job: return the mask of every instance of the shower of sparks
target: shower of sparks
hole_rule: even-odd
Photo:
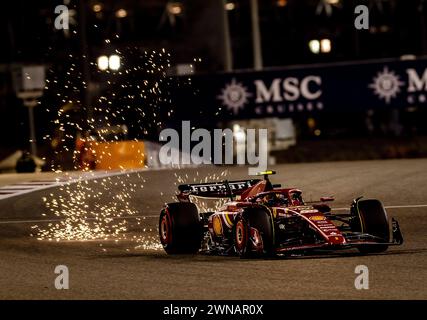
[[[47,128],[48,134],[44,135],[44,140],[50,143],[54,152],[54,159],[50,164],[52,171],[68,175],[67,170],[82,170],[90,172],[94,168],[88,167],[82,168],[82,154],[86,152],[86,157],[94,156],[92,163],[97,163],[112,156],[108,150],[102,148],[106,143],[113,144],[123,140],[121,133],[133,132],[137,142],[150,135],[154,137],[163,125],[163,121],[173,114],[172,102],[169,90],[171,81],[166,72],[171,67],[170,54],[164,49],[157,51],[145,51],[135,47],[115,51],[122,61],[122,67],[117,71],[99,71],[95,62],[90,63],[92,74],[102,80],[103,89],[91,105],[91,112],[82,102],[82,90],[89,88],[93,93],[93,89],[84,81],[77,56],[70,54],[64,64],[49,71],[45,89],[46,102],[39,102],[52,120],[51,128]],[[154,235],[156,228],[148,228],[146,219],[129,217],[142,214],[141,209],[132,204],[131,200],[144,186],[145,180],[141,176],[138,184],[130,183],[126,170],[122,169],[123,175],[88,181],[84,179],[63,184],[58,193],[53,193],[43,199],[48,214],[59,217],[58,222],[33,226],[33,234],[37,239],[53,241],[74,240],[84,241],[89,240],[129,240],[135,243],[135,248],[152,249],[159,249],[158,237]],[[78,150],[76,142],[81,138],[84,142],[83,148]],[[95,155],[88,152],[95,147],[102,151]],[[139,235],[131,235],[130,227],[134,228],[136,223],[137,229],[131,230]],[[72,167],[64,167],[63,163],[68,160]],[[145,166],[141,159],[140,166]]]
[[[95,164],[112,156],[107,149],[101,149],[107,143],[117,143],[123,140],[123,133],[127,134],[131,131],[136,137],[132,140],[139,141],[149,136],[158,138],[158,132],[165,125],[164,121],[174,116],[174,108],[171,96],[172,81],[168,74],[171,64],[171,55],[164,49],[156,51],[143,50],[137,46],[113,52],[120,57],[121,65],[119,70],[114,71],[98,69],[96,62],[90,62],[90,68],[93,79],[98,79],[102,84],[99,89],[84,81],[78,56],[69,54],[63,65],[53,67],[48,73],[43,101],[38,102],[52,120],[43,139],[51,145],[54,155],[50,165],[52,171],[70,177],[70,182],[65,182],[59,190],[42,199],[47,210],[42,216],[53,215],[58,218],[58,222],[32,226],[34,236],[39,240],[58,241],[124,241],[131,242],[134,250],[158,250],[162,248],[158,238],[157,220],[154,225],[143,214],[132,199],[136,198],[146,182],[138,172],[139,183],[130,183],[125,169],[121,169],[123,175],[96,179],[89,182],[82,178],[76,182],[67,171],[72,170],[84,170],[90,174],[94,167],[81,165],[83,154],[91,159]],[[199,178],[199,173],[194,177],[176,175],[177,183],[192,182],[222,181],[227,174],[226,170],[218,175],[214,174]],[[90,110],[83,102],[83,89],[89,89],[94,97]],[[85,144],[79,150],[76,143],[82,139]],[[94,147],[102,150],[96,154],[89,152]],[[186,79],[184,85],[191,86],[191,78]],[[107,251],[106,245],[99,244],[103,251]],[[73,165],[66,167],[62,164],[67,161]],[[201,204],[197,204],[201,209],[206,208]]]
[[[70,240],[99,240],[122,239],[124,234],[127,230],[127,217],[137,214],[137,212],[131,205],[129,201],[138,188],[138,185],[126,183],[118,177],[109,177],[98,180],[94,180],[96,187],[91,187],[88,181],[80,180],[74,184],[66,184],[59,189],[61,195],[51,193],[48,197],[43,198],[46,208],[53,214],[62,219],[56,223],[49,223],[46,228],[37,227],[37,238],[40,240],[46,239],[51,241]],[[111,190],[120,190],[118,193]]]

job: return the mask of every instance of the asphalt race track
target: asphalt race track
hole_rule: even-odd
[[[141,225],[135,224],[132,218],[128,219],[130,226],[127,241],[41,241],[29,236],[34,224],[42,225],[58,218],[49,214],[42,200],[47,194],[60,195],[62,191],[58,188],[42,190],[6,199],[0,201],[0,299],[227,299],[427,299],[427,159],[411,160],[392,160],[278,165],[273,167],[279,173],[271,179],[284,185],[301,188],[304,192],[306,200],[313,200],[325,195],[334,195],[337,201],[332,205],[342,211],[359,195],[380,199],[388,208],[388,214],[398,219],[405,239],[404,246],[390,248],[387,252],[375,255],[361,256],[354,251],[342,252],[338,254],[297,257],[269,260],[242,260],[236,257],[196,256],[168,256],[161,250],[137,248],[131,240],[133,235],[156,235],[157,215],[164,202],[169,202],[176,189],[176,173],[191,179],[229,170],[228,179],[245,178],[248,170],[244,167],[205,167],[194,169],[147,171],[142,173],[118,177],[126,184],[132,183],[141,184],[141,176],[145,179],[144,186],[131,200],[131,205],[138,209],[138,215],[146,217]],[[70,290],[57,290],[54,286],[54,268],[58,265],[67,265],[70,272]],[[356,265],[366,265],[369,269],[369,290],[357,290],[354,286]],[[95,191],[99,186],[97,180],[87,182]]]

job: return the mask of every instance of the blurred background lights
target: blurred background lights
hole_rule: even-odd
[[[234,2],[227,2],[225,5],[225,9],[229,11],[236,9],[234,8],[236,7]]]
[[[94,4],[92,8],[94,12],[98,13],[102,11],[103,8],[102,4],[98,3],[96,4]]]
[[[117,55],[111,55],[109,58],[109,68],[112,70],[118,70],[120,67],[121,62],[120,61],[120,57]]]
[[[125,9],[121,8],[122,9],[117,10],[115,14],[117,18],[125,18],[127,15],[127,11]]]
[[[119,69],[120,69],[121,64],[121,60],[120,56],[116,55],[106,56],[107,55],[103,55],[99,57],[98,58],[97,62],[98,68],[99,70],[104,71],[108,69],[115,71]]]
[[[320,40],[314,39],[309,41],[308,45],[311,52],[315,54],[324,53],[330,53],[332,49],[332,44],[330,39],[326,38]]]
[[[338,5],[340,2],[340,0],[326,0],[325,2],[332,5]]]
[[[109,65],[109,58],[107,56],[103,55],[103,56],[98,57],[98,61],[97,62],[99,70],[103,71],[108,69]]]
[[[179,15],[181,14],[183,9],[182,7],[182,3],[178,2],[172,2],[167,5],[167,9],[169,13],[175,15]]]
[[[313,39],[315,40],[310,40],[308,44],[309,47],[311,52],[315,54],[318,54],[320,51],[320,44],[319,40],[317,40]]]
[[[323,53],[327,53],[331,52],[332,45],[331,44],[331,40],[329,39],[322,39],[320,42],[320,51]]]

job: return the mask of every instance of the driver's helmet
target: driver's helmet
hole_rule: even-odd
[[[304,203],[302,199],[301,192],[297,191],[293,191],[295,192],[291,192],[290,195],[291,205],[293,206],[297,206],[304,205]]]
[[[284,195],[280,193],[276,193],[272,192],[267,194],[261,199],[262,203],[268,206],[282,206],[287,204],[287,199]]]

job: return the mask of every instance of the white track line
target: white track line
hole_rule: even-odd
[[[422,208],[427,207],[427,204],[421,204],[417,205],[400,205],[388,206],[384,206],[385,209],[393,209],[410,208]],[[334,208],[330,209],[333,211],[342,210],[348,210],[351,208],[347,207],[343,207],[339,208]]]
[[[38,179],[35,176],[35,180],[28,182],[22,182],[0,187],[0,200],[9,198],[32,192],[79,182],[79,181],[83,181],[100,179],[122,175],[126,175],[146,171],[156,171],[172,169],[181,169],[198,167],[198,165],[191,164],[187,165],[164,165],[159,162],[159,155],[162,145],[156,142],[144,141],[147,155],[147,165],[145,168],[129,170],[125,170],[84,172],[79,177],[74,177],[73,175],[67,176],[65,172],[64,175],[60,177],[48,180]],[[178,150],[180,158],[181,160],[186,154]]]
[[[65,220],[63,219],[57,218],[59,219],[44,219],[24,220],[0,220],[0,224],[16,224],[35,223],[41,223],[56,222],[60,222]],[[137,215],[133,216],[115,217],[111,218],[117,220],[122,219],[126,219],[124,220],[131,219],[136,219],[143,218],[141,219],[148,218],[157,218],[160,216],[158,215],[154,215],[146,216],[140,215]],[[96,220],[96,218],[89,218],[91,217],[84,219],[87,220]]]
[[[57,218],[59,219],[45,219],[23,220],[0,220],[0,225],[3,224],[15,224],[36,223],[59,222],[63,221],[65,219],[61,219]],[[393,209],[416,208],[426,208],[427,204],[420,204],[418,205],[404,205],[386,206],[383,208],[389,209]],[[143,218],[141,219],[148,218],[157,218],[160,216],[158,215],[132,215],[134,216],[114,217],[112,218],[115,219],[134,219]],[[333,208],[332,211],[343,210],[349,210],[349,207],[344,207],[340,208]],[[96,220],[96,218],[86,218],[86,220]]]
[[[94,180],[123,175],[142,172],[147,170],[145,167],[140,169],[123,171],[113,171],[107,172],[103,171],[93,172],[84,172],[79,176],[75,177],[72,175],[67,176],[66,173],[62,176],[48,180],[41,178],[38,180],[36,179],[32,181],[13,184],[0,187],[0,193],[4,192],[7,194],[0,194],[0,200],[18,196],[29,193],[41,190],[73,184],[84,181]]]
[[[420,208],[427,207],[427,205],[423,204],[419,205],[403,205],[389,206],[385,206],[386,209],[404,208]]]
[[[64,175],[50,180],[43,179],[17,183],[0,187],[0,200],[18,196],[41,190],[73,184],[80,182],[88,181],[120,176],[128,176],[132,174],[145,172],[162,171],[174,169],[184,169],[200,167],[199,165],[190,165],[170,166],[151,168],[130,169],[123,171],[104,171],[82,172],[80,176],[73,176],[74,174],[68,176]]]
[[[11,191],[21,191],[37,189],[38,187],[42,187],[41,186],[27,185],[10,185],[2,187],[1,186],[0,191],[8,192]],[[45,186],[47,185],[42,185]]]

